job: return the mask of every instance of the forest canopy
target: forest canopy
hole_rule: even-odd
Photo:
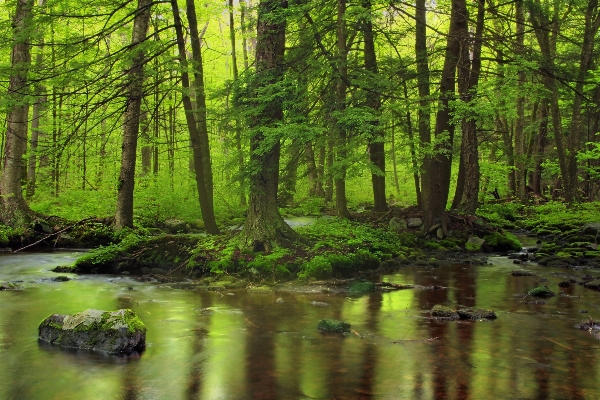
[[[231,221],[245,220],[241,243],[255,250],[270,250],[298,239],[282,218],[282,213],[311,214],[331,206],[340,218],[350,218],[349,210],[365,207],[384,213],[390,205],[418,205],[424,213],[425,230],[439,223],[446,235],[449,209],[473,215],[481,204],[509,197],[523,204],[553,199],[572,203],[598,200],[600,166],[600,90],[596,44],[600,22],[598,0],[518,0],[510,2],[452,0],[411,2],[367,0],[245,0],[213,1],[13,0],[0,4],[0,109],[3,123],[1,133],[0,222],[14,228],[28,224],[39,215],[56,215],[73,220],[94,216],[115,218],[116,227],[152,226],[175,218],[217,234]]]

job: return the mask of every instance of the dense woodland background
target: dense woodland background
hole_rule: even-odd
[[[74,219],[116,216],[116,227],[149,226],[175,217],[217,233],[227,221],[246,216],[243,242],[257,250],[268,250],[295,237],[280,217],[280,208],[308,214],[332,205],[340,217],[350,217],[348,210],[365,205],[384,212],[389,205],[419,205],[425,213],[425,229],[439,223],[445,232],[448,209],[473,214],[481,203],[512,197],[523,203],[556,199],[570,203],[598,200],[600,164],[600,78],[596,46],[600,21],[598,0],[435,1],[321,0],[178,1],[46,0],[12,0],[0,4],[0,108],[3,122],[0,148],[3,158],[0,186],[0,218],[5,226],[20,227],[42,213]]]

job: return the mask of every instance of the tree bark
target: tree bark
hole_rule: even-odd
[[[337,54],[336,96],[335,103],[337,115],[335,119],[336,147],[334,186],[335,190],[337,216],[341,218],[350,218],[351,216],[347,208],[346,185],[345,178],[346,180],[347,138],[347,133],[340,120],[341,115],[346,108],[346,91],[347,71],[347,55],[348,53],[346,41],[346,0],[337,0]]]
[[[146,38],[149,27],[151,0],[138,0],[138,5],[135,17],[130,51],[133,55],[130,67],[127,73],[127,104],[124,116],[124,122],[121,163],[118,188],[115,225],[117,229],[128,227],[133,227],[133,213],[136,155],[136,151],[139,128],[140,112],[143,95],[144,68],[145,58],[144,52],[139,46]]]
[[[458,67],[459,92],[461,99],[467,106],[467,113],[462,119],[462,138],[459,171],[455,195],[452,207],[468,214],[474,214],[478,206],[479,184],[480,177],[476,117],[470,110],[472,100],[476,98],[481,66],[481,57],[482,37],[484,25],[485,7],[483,0],[479,0],[476,26],[472,54],[472,62],[469,62],[470,58],[469,31],[463,31],[461,37],[461,55]]]
[[[17,0],[15,12],[12,22],[13,34],[13,43],[11,61],[11,69],[7,97],[6,138],[5,144],[2,174],[0,178],[0,220],[3,224],[14,227],[21,227],[27,224],[32,217],[32,212],[23,198],[21,176],[25,167],[24,156],[27,148],[28,120],[29,105],[28,100],[28,74],[31,61],[30,54],[29,33],[32,27],[32,11],[34,0]]]
[[[278,211],[277,198],[281,133],[275,129],[283,119],[282,103],[277,86],[283,78],[286,29],[286,19],[283,12],[287,6],[287,0],[261,0],[258,6],[257,37],[255,62],[256,68],[254,76],[250,85],[255,114],[248,120],[252,135],[250,141],[250,168],[252,172],[249,178],[249,202],[247,217],[240,238],[240,246],[255,251],[272,251],[278,246],[291,246],[299,237],[285,222]],[[259,97],[267,94],[268,100]]]
[[[435,131],[436,141],[433,156],[428,169],[430,180],[429,193],[430,197],[428,207],[425,212],[425,221],[424,228],[427,233],[433,226],[439,224],[443,232],[443,236],[447,235],[448,227],[448,217],[446,211],[446,205],[449,193],[452,159],[452,152],[454,133],[454,127],[451,122],[449,103],[455,92],[455,79],[456,67],[460,56],[461,40],[461,35],[467,31],[467,22],[468,18],[465,0],[452,0],[451,17],[444,62],[440,85],[440,97],[436,119],[436,127]]]
[[[177,0],[171,0],[172,11],[174,16],[174,22],[176,33],[179,56],[179,60],[181,71],[181,80],[183,89],[182,98],[193,155],[193,166],[196,178],[196,184],[198,192],[200,207],[206,231],[210,234],[218,234],[219,230],[215,220],[213,204],[211,199],[208,194],[206,175],[212,171],[206,171],[206,164],[203,160],[204,153],[201,149],[203,143],[201,138],[201,134],[198,132],[200,124],[197,123],[194,110],[191,99],[189,95],[190,89],[190,84],[189,75],[187,71],[188,67],[183,30]],[[206,129],[206,124],[205,103],[201,106],[197,106],[200,113],[204,113],[204,129]],[[204,93],[200,95],[196,92],[197,98],[204,98]],[[212,179],[210,183],[212,191]]]
[[[525,137],[524,128],[525,118],[524,111],[525,97],[523,93],[523,88],[525,84],[525,69],[521,66],[517,66],[518,70],[517,75],[517,84],[516,115],[514,137],[515,180],[516,195],[520,202],[525,203],[527,195],[525,190],[526,182],[526,174],[525,167],[526,163],[525,146]],[[522,57],[525,52],[524,46],[525,28],[525,18],[524,13],[523,0],[517,0],[515,4],[516,8],[516,34],[515,51],[516,55]]]
[[[383,211],[387,210],[385,164],[384,131],[380,125],[379,121],[379,117],[381,105],[381,98],[376,88],[373,84],[366,94],[366,106],[371,108],[377,119],[373,122],[373,136],[368,146],[370,160],[372,164],[373,171],[371,176],[374,204],[374,211]],[[377,61],[374,40],[371,0],[362,0],[362,5],[365,15],[362,26],[364,41],[364,57],[365,69],[371,76],[374,81],[378,74]]]
[[[420,169],[420,203],[421,210],[428,210],[430,197],[429,163],[431,159],[429,148],[431,141],[430,74],[428,63],[426,26],[426,11],[425,0],[416,0],[415,7],[415,46],[417,77],[417,81],[419,96],[418,121],[418,126],[421,154],[422,159]]]

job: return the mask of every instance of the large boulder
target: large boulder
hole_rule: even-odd
[[[39,326],[39,339],[43,341],[69,348],[94,350],[117,354],[129,354],[136,351],[140,352],[145,348],[146,336],[146,328],[135,312],[129,309],[122,309],[115,311],[106,311],[89,309],[82,312],[70,315],[54,314],[46,318]]]

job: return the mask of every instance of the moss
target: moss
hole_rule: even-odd
[[[584,257],[587,258],[595,258],[600,257],[600,251],[587,251],[585,252],[584,253]]]
[[[318,330],[328,332],[334,332],[339,333],[350,332],[351,325],[347,323],[338,320],[330,319],[323,319],[318,322],[317,327]]]
[[[527,292],[528,297],[529,296],[536,297],[551,297],[555,295],[555,293],[550,290],[547,286],[540,286],[532,289]]]
[[[376,288],[374,283],[373,282],[365,281],[357,281],[359,282],[354,282],[350,285],[348,293],[351,294],[357,295],[359,294],[363,294],[375,291]]]
[[[439,305],[434,305],[430,312],[431,316],[434,318],[440,319],[455,320],[459,319],[458,315],[455,311],[448,307],[441,305],[437,304]]]
[[[496,319],[497,317],[494,311],[481,308],[464,307],[457,310],[456,313],[459,315],[460,319],[472,319],[476,320],[487,319]]]
[[[427,249],[438,250],[446,250],[446,248],[442,245],[439,243],[435,241],[426,241],[423,246],[423,247]]]
[[[494,232],[489,234],[484,237],[485,243],[491,250],[496,251],[504,251],[513,250],[517,251],[521,250],[522,246],[520,242],[517,237],[510,233],[506,232],[503,234],[499,232]]]

